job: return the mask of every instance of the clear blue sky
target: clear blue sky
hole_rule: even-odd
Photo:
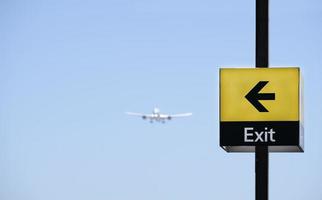
[[[0,199],[7,200],[122,200],[135,199],[139,200],[254,199],[254,153],[228,154],[219,147],[218,108],[218,69],[222,66],[254,66],[255,0],[202,0],[198,1],[184,0],[167,0],[159,1],[137,0],[78,1],[74,0],[28,1],[2,0],[0,6]],[[283,153],[270,155],[270,199],[322,200],[322,133],[321,129],[322,93],[322,3],[318,0],[270,0],[270,66],[300,66],[303,74],[305,106],[305,153]],[[175,120],[165,124],[153,124],[124,115],[124,111],[150,112],[155,105],[165,112],[194,112],[191,118]]]

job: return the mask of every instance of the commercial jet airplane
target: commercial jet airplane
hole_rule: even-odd
[[[160,113],[160,109],[158,108],[154,108],[152,112],[152,114],[135,113],[131,112],[126,112],[126,114],[134,116],[136,116],[140,117],[145,120],[149,120],[152,124],[153,121],[165,123],[166,120],[171,120],[172,118],[183,117],[187,117],[192,115],[192,113],[187,113],[175,114],[169,115],[171,114],[166,114]]]

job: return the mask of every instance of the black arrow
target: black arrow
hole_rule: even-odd
[[[269,82],[267,81],[259,81],[248,93],[245,97],[259,112],[270,112],[258,101],[261,100],[275,100],[275,93],[259,93],[262,88]]]

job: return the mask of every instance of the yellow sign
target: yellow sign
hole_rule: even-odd
[[[220,122],[229,121],[282,121],[300,121],[300,112],[299,108],[300,102],[300,72],[299,68],[224,68],[220,70]]]

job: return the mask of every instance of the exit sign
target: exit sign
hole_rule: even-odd
[[[300,68],[222,68],[220,71],[220,146],[228,152],[253,152],[256,146],[268,146],[270,152],[303,152],[303,127],[301,119],[301,91]]]

